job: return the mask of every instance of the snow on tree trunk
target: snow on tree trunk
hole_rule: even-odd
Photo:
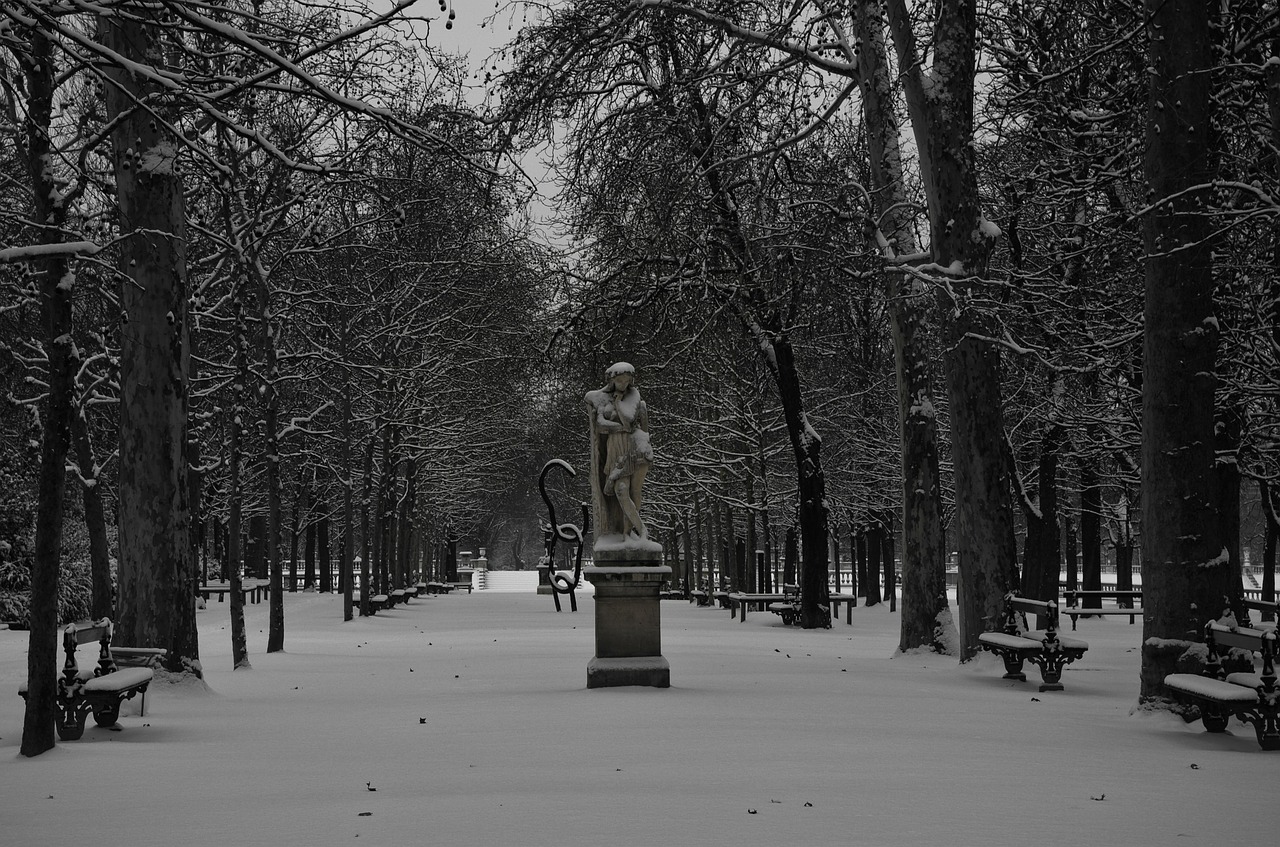
[[[272,307],[272,293],[266,279],[259,274],[258,282],[260,311],[259,318],[262,326],[263,360],[264,374],[262,384],[263,422],[264,432],[263,445],[267,506],[267,555],[269,563],[270,583],[269,621],[267,653],[278,652],[284,649],[285,629],[283,599],[283,576],[281,554],[282,487],[280,467],[280,450],[278,425],[280,400],[277,386],[278,370],[277,322]]]
[[[233,669],[246,669],[251,667],[247,642],[243,597],[241,593],[242,551],[242,503],[243,425],[247,411],[246,404],[249,376],[244,300],[242,296],[232,296],[235,306],[234,329],[235,361],[235,374],[232,386],[232,408],[227,447],[228,481],[228,552],[223,576],[229,580],[231,589],[230,606]]]
[[[1213,497],[1215,362],[1218,331],[1213,308],[1213,268],[1208,210],[1209,191],[1200,189],[1214,174],[1210,69],[1213,64],[1211,6],[1194,0],[1148,0],[1150,43],[1150,101],[1145,168],[1151,205],[1145,215],[1146,264],[1142,442],[1142,561],[1145,615],[1140,701],[1147,706],[1173,708],[1162,685],[1188,640],[1197,639],[1204,622],[1221,612],[1221,599],[1229,590],[1228,558],[1216,530],[1217,517]]]
[[[936,7],[932,63],[927,80],[921,71],[906,0],[890,0],[886,9],[904,77],[906,99],[919,151],[930,220],[932,275],[938,293],[951,428],[957,510],[955,540],[960,562],[961,660],[977,655],[979,634],[994,625],[1002,607],[1003,595],[1018,584],[1011,490],[1011,464],[1005,448],[1000,353],[987,339],[995,336],[995,319],[974,302],[987,271],[990,251],[999,231],[982,216],[976,179],[973,130],[976,24],[976,5],[966,0],[942,0]]]
[[[938,631],[940,616],[947,608],[941,491],[933,381],[922,323],[929,307],[925,285],[897,271],[887,274],[886,293],[893,341],[898,391],[902,478],[902,610],[899,651],[925,646],[940,652],[955,640]],[[855,11],[859,48],[859,65],[874,194],[885,240],[886,258],[916,252],[902,170],[899,123],[893,104],[883,17],[879,0],[859,0]]]

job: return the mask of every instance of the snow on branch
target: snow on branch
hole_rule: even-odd
[[[92,241],[82,240],[47,244],[38,244],[16,247],[0,248],[0,262],[5,263],[23,261],[67,255],[86,256],[95,255],[104,248]]]

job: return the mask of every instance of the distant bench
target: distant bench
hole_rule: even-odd
[[[832,606],[833,618],[838,618],[840,614],[840,607],[842,603],[845,604],[846,612],[846,624],[852,625],[852,610],[857,604],[857,594],[833,593],[828,596]]]
[[[1058,608],[1056,602],[1035,600],[1019,596],[1015,591],[1006,595],[999,630],[979,634],[979,644],[982,649],[996,654],[1003,660],[1006,671],[1003,678],[1021,681],[1027,680],[1022,666],[1026,660],[1040,668],[1042,679],[1041,692],[1064,689],[1061,679],[1062,669],[1068,664],[1083,656],[1089,647],[1086,642],[1058,636]],[[1025,627],[1025,615],[1038,615],[1046,620],[1045,630],[1033,631]]]
[[[1127,615],[1132,625],[1137,617],[1141,617],[1145,613],[1142,608],[1133,604],[1142,602],[1142,590],[1065,590],[1063,595],[1067,605],[1062,611],[1071,618],[1072,630],[1077,629],[1077,618],[1082,616]],[[1085,604],[1090,600],[1098,601],[1099,606]],[[1101,605],[1102,600],[1110,600],[1113,604]]]
[[[1208,659],[1202,674],[1174,673],[1164,677],[1164,683],[1178,699],[1199,706],[1205,730],[1216,733],[1225,732],[1230,716],[1253,725],[1260,746],[1265,750],[1280,750],[1280,694],[1277,690],[1274,663],[1277,650],[1277,633],[1273,630],[1226,626],[1210,621],[1205,627],[1205,643],[1208,649]],[[1227,668],[1231,661],[1223,652],[1231,647],[1247,651],[1248,659],[1240,658],[1241,665],[1247,664],[1248,670],[1229,672]],[[1254,672],[1253,655],[1256,651],[1261,656],[1261,673]]]
[[[420,591],[424,591],[431,594],[447,594],[456,590],[465,590],[471,594],[474,585],[469,581],[444,582],[438,581],[431,581],[419,585]]]
[[[767,610],[780,616],[784,625],[792,625],[798,622],[800,617],[800,598],[798,585],[784,585],[780,601],[769,602],[766,606]]]
[[[1280,603],[1272,601],[1250,599],[1252,598],[1242,598],[1242,604],[1248,609],[1263,612],[1265,616],[1269,614],[1272,620],[1280,620]]]
[[[224,602],[227,595],[231,593],[231,587],[229,583],[210,583],[197,586],[197,591],[206,602],[211,596],[216,595],[219,603]],[[267,587],[266,584],[243,584],[240,588],[242,603],[246,602],[259,603]]]
[[[748,609],[753,607],[760,610],[764,610],[771,604],[785,603],[788,599],[789,595],[778,593],[762,593],[728,592],[726,597],[731,614],[731,618],[739,618],[741,622],[745,622]]]
[[[389,607],[389,596],[385,594],[373,594],[368,599],[368,609],[370,614],[376,614],[377,612]],[[352,595],[353,604],[358,606],[362,605],[362,593],[358,591],[354,591]]]
[[[110,727],[117,723],[121,703],[139,694],[144,695],[142,711],[145,715],[145,694],[154,676],[154,668],[168,651],[162,648],[112,647],[113,624],[107,617],[95,622],[90,621],[71,623],[62,628],[63,647],[66,657],[58,685],[55,722],[59,737],[66,742],[82,738],[87,715],[93,714],[97,726]],[[98,641],[100,647],[97,666],[90,670],[80,670],[76,658],[77,646]],[[28,694],[28,686],[25,682],[18,691],[25,700]]]

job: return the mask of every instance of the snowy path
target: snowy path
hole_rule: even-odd
[[[201,646],[209,690],[157,685],[146,718],[122,715],[122,732],[89,727],[82,739],[29,761],[18,755],[27,633],[0,631],[0,825],[6,845],[98,843],[106,845],[334,845],[713,845],[1054,845],[1079,842],[1151,846],[1216,841],[1227,818],[1236,843],[1271,841],[1280,756],[1260,751],[1250,729],[1233,723],[1232,736],[1211,736],[1170,716],[1134,716],[1141,628],[1122,618],[1081,621],[1078,634],[1092,649],[1064,674],[1066,692],[1039,694],[1033,683],[1008,683],[991,656],[963,668],[947,656],[895,656],[898,617],[884,607],[855,609],[854,624],[820,632],[781,627],[775,615],[754,615],[741,625],[724,611],[664,602],[663,654],[671,661],[672,689],[585,689],[585,667],[593,652],[593,600],[582,597],[581,612],[555,614],[550,596],[478,593],[431,598],[344,625],[339,596],[287,595],[286,653],[264,655],[267,604],[247,607],[253,670],[231,673],[227,603],[200,612]]]

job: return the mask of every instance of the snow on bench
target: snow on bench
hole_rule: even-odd
[[[1202,674],[1178,673],[1166,675],[1163,682],[1176,698],[1200,708],[1202,724],[1208,732],[1225,732],[1230,718],[1234,717],[1253,726],[1260,746],[1265,750],[1280,750],[1280,693],[1277,689],[1274,665],[1277,641],[1276,631],[1226,625],[1211,621],[1205,625],[1205,643],[1208,649],[1208,657]],[[1250,671],[1228,672],[1225,666],[1233,660],[1248,664]],[[1260,654],[1262,666],[1260,673],[1253,670],[1253,653]],[[1223,655],[1234,648],[1234,655]]]
[[[86,718],[91,712],[97,725],[103,727],[113,727],[118,720],[120,704],[124,701],[145,693],[155,673],[151,666],[119,668],[114,654],[119,650],[123,662],[153,664],[167,651],[160,648],[111,648],[113,624],[107,617],[95,622],[75,622],[63,628],[63,647],[66,658],[58,683],[55,721],[59,737],[65,741],[77,740],[82,737]],[[100,644],[98,663],[92,671],[80,669],[76,659],[77,646],[96,641]],[[29,687],[24,683],[18,691],[25,700]]]
[[[1005,666],[1004,679],[1026,681],[1023,663],[1029,661],[1040,668],[1042,679],[1041,692],[1065,689],[1061,680],[1062,668],[1084,655],[1088,648],[1088,643],[1076,639],[1059,637],[1058,632],[1058,608],[1056,602],[1034,600],[1021,597],[1015,591],[1006,594],[1000,630],[979,634],[979,644],[982,649],[1000,656]],[[1046,621],[1046,629],[1037,631],[1026,629],[1025,617],[1028,613],[1038,615]]]

